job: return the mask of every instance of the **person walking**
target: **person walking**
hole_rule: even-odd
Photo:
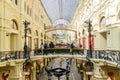
[[[52,75],[50,71],[50,69],[51,68],[45,67],[45,71],[46,71],[48,76],[48,80],[51,80],[51,77]]]
[[[40,46],[41,50],[42,55],[43,54],[44,46],[42,42],[41,44],[41,48]]]
[[[73,48],[75,47],[73,43],[72,42],[70,46],[72,55],[73,55]]]
[[[50,42],[49,47],[50,49],[51,47],[50,52],[53,53],[54,53],[53,47],[54,49],[55,45],[52,43],[54,42]]]
[[[44,54],[47,55],[48,53],[48,49],[47,51],[48,47],[48,44],[46,42],[44,45]]]
[[[82,44],[80,44],[80,48],[82,48]]]

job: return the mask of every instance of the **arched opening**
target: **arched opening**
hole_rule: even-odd
[[[16,51],[17,50],[18,40],[18,34],[17,36],[18,32],[18,24],[16,20],[14,18],[13,20],[12,18],[11,23],[12,21],[11,30],[9,30],[10,38],[10,50],[12,51]]]
[[[27,30],[27,33],[30,34],[31,34],[31,29]]]
[[[103,31],[100,33],[101,37],[100,35],[101,39],[100,37],[102,43],[101,44],[103,45],[100,45],[101,48],[106,49],[107,47],[107,36],[108,36],[106,31],[105,30],[106,20],[104,15],[102,18],[101,16],[100,23],[100,29]]]
[[[43,43],[43,33],[41,33],[41,41],[39,42]]]
[[[36,29],[35,34],[36,39],[35,37],[34,42],[35,49],[38,48],[38,31]]]
[[[18,25],[16,20],[14,19],[12,19],[12,29],[18,30]]]
[[[41,39],[43,37],[43,33],[41,33]]]
[[[46,41],[46,34],[44,34],[44,38]]]
[[[36,29],[35,33],[37,37],[38,35],[38,31]]]
[[[27,32],[28,35],[27,38],[28,50],[31,50],[32,48],[32,40],[31,33],[32,35],[31,30],[32,29],[28,29]]]
[[[100,24],[99,25],[100,27],[104,27],[106,25],[106,21],[105,16],[102,16],[100,20]]]

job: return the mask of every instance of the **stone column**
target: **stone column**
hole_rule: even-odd
[[[31,76],[31,80],[36,80],[36,61],[34,61],[33,64],[33,71]]]
[[[22,67],[23,67],[22,63],[18,63],[14,66],[16,67],[11,67],[10,70],[10,77],[9,75],[10,80],[25,80],[24,77],[23,71]]]

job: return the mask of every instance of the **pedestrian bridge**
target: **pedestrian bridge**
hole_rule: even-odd
[[[67,30],[75,32],[77,31],[77,28],[72,26],[67,26],[62,24],[58,24],[60,25],[52,26],[45,28],[45,31],[46,33],[51,31],[58,30]]]
[[[56,48],[50,49],[49,47],[47,55],[43,55],[41,52],[41,49],[31,50],[33,51],[28,51],[28,54],[25,55],[23,52],[24,51],[16,51],[10,52],[4,51],[6,52],[0,52],[0,67],[3,66],[3,62],[5,64],[9,63],[7,62],[11,63],[12,66],[14,62],[14,64],[17,62],[21,62],[19,61],[23,62],[27,59],[23,57],[27,56],[30,56],[31,61],[35,61],[39,59],[49,58],[62,57],[69,58],[80,59],[86,61],[89,59],[90,60],[94,63],[100,63],[98,64],[102,66],[106,65],[115,67],[119,67],[120,69],[120,53],[119,51],[105,50],[94,50],[92,51],[92,55],[90,55],[89,50],[77,48],[75,48],[71,51],[73,51],[73,55],[70,51],[70,48]],[[53,53],[48,53],[52,51],[53,51],[55,52]]]
[[[86,60],[86,56],[85,55],[81,55],[75,54],[77,55],[64,54],[50,54],[46,55],[42,55],[36,56],[31,56],[32,61],[33,60],[37,60],[41,58],[54,58],[61,57],[68,58],[72,58],[77,59]]]

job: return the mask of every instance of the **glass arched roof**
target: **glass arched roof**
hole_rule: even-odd
[[[69,22],[63,19],[60,19],[56,20],[54,23],[53,21],[53,25],[57,25],[61,24],[68,25],[69,23]]]
[[[67,20],[69,23],[71,21],[72,17],[74,14],[75,10],[77,6],[77,4],[79,0],[40,0],[42,4],[50,19],[53,24],[56,20],[61,19]]]

